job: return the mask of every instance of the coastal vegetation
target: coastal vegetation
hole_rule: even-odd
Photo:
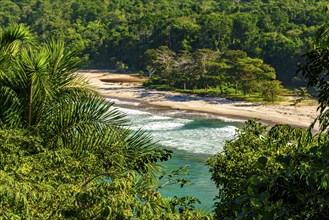
[[[0,217],[6,219],[235,219],[329,219],[329,139],[328,134],[329,118],[328,56],[329,52],[328,23],[324,23],[326,15],[320,12],[326,2],[313,0],[293,1],[243,1],[194,1],[190,0],[178,1],[99,0],[92,3],[86,0],[50,1],[6,1],[1,1],[0,27]],[[223,151],[208,160],[212,177],[219,189],[218,198],[214,206],[214,215],[196,209],[194,205],[198,200],[188,196],[181,198],[164,198],[159,191],[160,185],[158,181],[161,177],[157,162],[169,160],[173,152],[155,146],[155,142],[143,131],[131,131],[124,115],[96,91],[89,87],[76,71],[86,62],[88,66],[115,67],[125,73],[129,68],[142,69],[149,74],[151,83],[178,88],[182,90],[199,89],[209,90],[215,86],[219,94],[241,92],[245,95],[256,93],[273,102],[282,82],[286,85],[308,85],[316,88],[319,102],[319,115],[316,120],[320,126],[319,134],[312,134],[310,129],[293,128],[287,125],[277,125],[270,129],[256,121],[249,121],[237,131],[236,137],[225,144]],[[185,179],[175,179],[176,170],[167,179],[182,186],[186,184]],[[294,77],[298,61],[302,61],[298,68],[303,77]],[[308,52],[301,58],[303,51],[309,44]],[[24,25],[16,25],[12,23],[24,23],[30,26],[31,30]]]
[[[219,199],[216,204],[216,218],[221,219],[231,218],[248,219],[329,219],[329,142],[328,130],[329,126],[329,118],[328,102],[329,98],[328,85],[328,53],[329,47],[328,34],[328,23],[317,31],[312,46],[306,54],[304,63],[298,69],[308,80],[310,86],[318,87],[319,115],[316,120],[320,125],[320,133],[313,135],[309,129],[294,128],[287,125],[277,125],[269,130],[263,125],[255,121],[249,121],[237,132],[237,138],[227,142],[224,151],[207,160],[212,173],[212,178],[216,183],[219,189]]]
[[[149,79],[144,85],[153,88],[170,90],[177,87],[176,91],[202,94],[225,95],[233,95],[237,96],[241,93],[244,97],[257,94],[265,101],[273,102],[277,100],[279,95],[283,89],[280,81],[276,80],[276,74],[274,68],[267,64],[260,59],[248,57],[245,52],[237,50],[228,50],[223,52],[206,49],[201,49],[197,50],[193,53],[183,53],[177,54],[166,47],[161,47],[157,49],[146,50],[145,57]]]
[[[193,203],[198,200],[188,197],[169,200],[160,195],[158,181],[159,175],[157,161],[167,161],[171,156],[171,151],[155,147],[154,143],[149,136],[142,131],[131,131],[122,113],[113,108],[111,103],[91,88],[76,74],[76,70],[81,67],[81,60],[77,56],[76,51],[68,49],[62,41],[53,39],[38,43],[36,37],[23,25],[14,25],[4,29],[0,37],[0,171],[0,217],[6,219],[124,219],[128,218],[151,219],[211,218],[211,215],[194,209]],[[182,186],[186,183],[180,179],[176,180],[172,174],[169,180],[176,181]]]
[[[292,95],[291,91],[283,90],[283,86],[290,88],[306,88],[306,80],[300,75],[296,75],[297,65],[301,60],[301,56],[311,41],[316,29],[326,22],[327,14],[322,12],[327,2],[323,0],[288,0],[273,1],[255,0],[222,1],[210,0],[199,1],[187,0],[181,1],[175,0],[149,1],[133,0],[98,0],[91,3],[87,0],[24,1],[6,0],[1,2],[2,13],[0,15],[0,29],[12,23],[22,23],[30,27],[41,41],[51,37],[62,38],[71,47],[80,52],[87,62],[85,67],[115,69],[121,72],[133,71],[153,75],[147,85],[153,88],[205,95],[223,95],[229,98],[260,102],[274,102],[281,99],[287,94]],[[161,67],[155,67],[149,56],[157,50],[171,53],[167,54],[176,58],[174,65],[162,72]],[[238,56],[236,62],[230,62],[231,56]],[[200,68],[192,68],[194,64]]]
[[[147,71],[147,66],[144,60],[144,55],[147,50],[154,49],[165,46],[176,53],[193,53],[199,50],[205,49],[224,52],[228,50],[244,51],[248,57],[259,59],[274,68],[278,79],[286,86],[306,86],[305,82],[302,77],[296,76],[297,64],[315,32],[326,20],[327,16],[322,10],[328,1],[322,0],[205,0],[200,1],[188,0],[96,0],[91,4],[89,0],[31,0],[27,1],[9,0],[1,0],[0,29],[12,23],[23,23],[31,28],[33,32],[37,33],[39,39],[44,40],[50,37],[64,37],[66,43],[82,52],[83,55],[89,58],[87,65],[94,68],[113,68],[121,62],[136,72],[140,70]]]
[[[267,126],[255,121],[249,121],[238,131],[236,139],[227,142],[222,153],[216,155],[208,161],[212,174],[212,178],[216,183],[219,190],[219,197],[215,205],[216,219],[291,219],[328,219],[329,209],[329,174],[328,166],[329,150],[329,143],[328,134],[318,134],[313,136],[309,130],[291,127],[287,125],[278,125],[268,130]]]

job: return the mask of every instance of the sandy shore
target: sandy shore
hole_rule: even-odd
[[[266,123],[271,125],[276,124],[287,124],[298,127],[308,127],[314,120],[317,114],[316,110],[318,106],[291,106],[292,102],[288,102],[277,105],[266,105],[237,101],[231,101],[224,98],[212,97],[204,97],[194,96],[170,92],[159,91],[147,89],[141,86],[143,80],[137,77],[133,74],[116,74],[104,71],[80,71],[79,73],[84,76],[89,83],[100,91],[105,96],[118,99],[127,99],[141,102],[146,104],[176,109],[210,113],[231,118],[242,119],[248,119],[257,118]]]

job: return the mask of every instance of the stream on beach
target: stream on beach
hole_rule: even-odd
[[[217,153],[222,151],[225,141],[233,138],[236,128],[240,125],[242,121],[225,118],[224,117],[214,116],[204,113],[195,113],[184,111],[159,108],[144,105],[138,102],[128,101],[122,101],[115,99],[109,99],[117,104],[114,105],[126,114],[131,123],[131,129],[135,130],[142,129],[150,133],[154,140],[162,147],[168,148],[174,152],[172,159],[161,163],[164,171],[168,173],[183,166],[187,165],[189,170],[189,176],[183,175],[179,177],[189,179],[191,183],[181,188],[176,184],[166,186],[160,190],[163,195],[167,197],[172,197],[174,196],[181,197],[189,195],[197,198],[202,202],[198,206],[208,211],[211,211],[215,198],[218,194],[215,184],[211,179],[211,175],[209,171],[209,167],[205,165],[208,158]]]

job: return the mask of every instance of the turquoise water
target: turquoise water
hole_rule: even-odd
[[[206,161],[211,155],[207,155],[201,154],[190,153],[186,151],[175,150],[172,159],[168,161],[163,163],[164,167],[164,170],[168,173],[181,167],[186,165],[188,166],[189,174],[187,175],[181,175],[180,177],[190,180],[191,182],[183,187],[181,188],[178,184],[166,186],[161,191],[164,196],[169,197],[175,196],[182,197],[188,195],[198,198],[202,202],[197,206],[204,208],[210,212],[214,203],[214,198],[218,195],[218,191],[214,183],[210,178],[209,168],[205,165]]]
[[[176,196],[181,197],[188,195],[198,198],[201,202],[200,207],[210,211],[214,203],[214,198],[219,194],[214,183],[211,179],[209,168],[205,165],[208,158],[221,151],[226,140],[233,138],[235,130],[241,121],[224,118],[202,113],[197,113],[164,109],[157,108],[143,105],[137,102],[130,102],[114,100],[116,104],[116,107],[125,113],[131,122],[131,129],[135,130],[142,129],[150,133],[160,146],[170,149],[174,151],[173,158],[166,162],[161,163],[163,170],[168,173],[183,166],[187,165],[189,170],[189,175],[180,176],[180,178],[184,178],[188,179],[192,182],[182,188],[178,185],[168,185],[159,191],[166,197]]]

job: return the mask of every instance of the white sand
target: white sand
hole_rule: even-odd
[[[247,119],[257,118],[266,123],[271,125],[276,124],[287,124],[298,127],[307,127],[313,122],[317,115],[317,106],[291,106],[292,102],[286,102],[279,105],[265,105],[239,101],[231,101],[224,98],[214,97],[202,97],[177,93],[152,90],[143,88],[141,84],[143,80],[139,79],[133,74],[119,74],[97,71],[80,71],[79,73],[83,75],[91,85],[99,90],[103,95],[119,99],[128,99],[142,102],[148,104],[176,109],[187,110],[210,113],[232,118]]]

